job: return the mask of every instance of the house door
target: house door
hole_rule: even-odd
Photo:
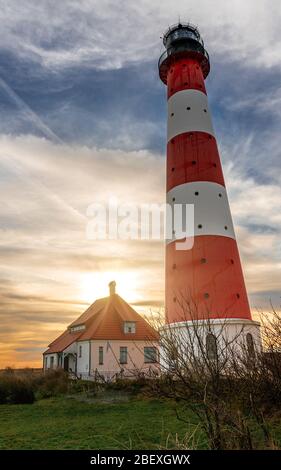
[[[70,357],[66,356],[64,358],[64,370],[67,371],[69,370],[69,358]]]

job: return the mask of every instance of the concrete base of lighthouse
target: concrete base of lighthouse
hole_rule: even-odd
[[[208,338],[213,338],[215,342],[215,347],[218,359],[223,355],[223,358],[230,357],[244,358],[248,355],[253,357],[262,350],[262,345],[259,322],[247,319],[235,318],[227,318],[221,319],[194,320],[167,324],[161,329],[160,335],[162,346],[160,353],[161,361],[161,365],[163,370],[173,367],[173,359],[170,352],[174,349],[175,354],[185,360],[189,356],[193,359],[201,356],[210,357],[210,353],[208,350]],[[214,355],[214,347],[211,352]]]

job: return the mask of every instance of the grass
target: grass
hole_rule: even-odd
[[[207,445],[204,435],[199,426],[197,417],[190,412],[185,411],[185,417],[190,422],[186,424],[176,418],[175,405],[172,401],[140,398],[131,398],[126,401],[113,401],[110,395],[107,402],[98,399],[94,401],[83,401],[83,394],[75,397],[61,397],[39,400],[33,404],[15,405],[0,405],[0,449],[113,449],[171,449],[175,448],[206,449]],[[279,449],[281,442],[281,413],[276,413],[269,420],[270,429]],[[266,448],[260,428],[252,421],[251,427],[254,434],[255,448]]]
[[[187,432],[187,427],[177,420],[173,404],[167,401],[151,400],[138,400],[134,399],[125,403],[87,403],[68,398],[53,398],[45,400],[41,400],[32,405],[0,405],[0,449],[158,449],[166,446],[167,435],[171,435],[170,444],[177,433],[181,440]],[[190,416],[191,428],[195,428],[196,423],[194,416]]]

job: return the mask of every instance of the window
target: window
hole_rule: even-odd
[[[255,346],[252,334],[251,333],[247,333],[246,338],[247,348],[248,354],[250,358],[255,358]]]
[[[85,325],[77,325],[79,326],[75,326],[70,328],[70,332],[73,333],[71,332],[81,331],[85,329]]]
[[[125,322],[124,323],[124,333],[129,333],[134,334],[136,331],[136,324],[135,322],[127,321]]]
[[[127,355],[128,355],[127,351],[127,347],[120,347],[120,364],[127,364]]]
[[[144,362],[147,363],[156,363],[158,362],[157,353],[157,348],[155,347],[144,347]]]
[[[99,365],[103,365],[103,348],[101,345],[99,348]]]
[[[82,345],[79,345],[79,358],[83,357],[82,356]]]
[[[51,356],[50,359],[50,367],[51,369],[54,368],[54,356]]]
[[[210,333],[206,335],[206,347],[207,355],[208,359],[212,360],[216,360],[217,358],[217,340],[214,334]]]

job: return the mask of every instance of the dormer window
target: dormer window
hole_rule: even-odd
[[[132,321],[128,321],[124,322],[124,333],[127,334],[134,334],[136,331],[136,323]]]
[[[70,332],[72,333],[84,330],[85,329],[85,325],[78,325],[76,326],[70,327]]]

